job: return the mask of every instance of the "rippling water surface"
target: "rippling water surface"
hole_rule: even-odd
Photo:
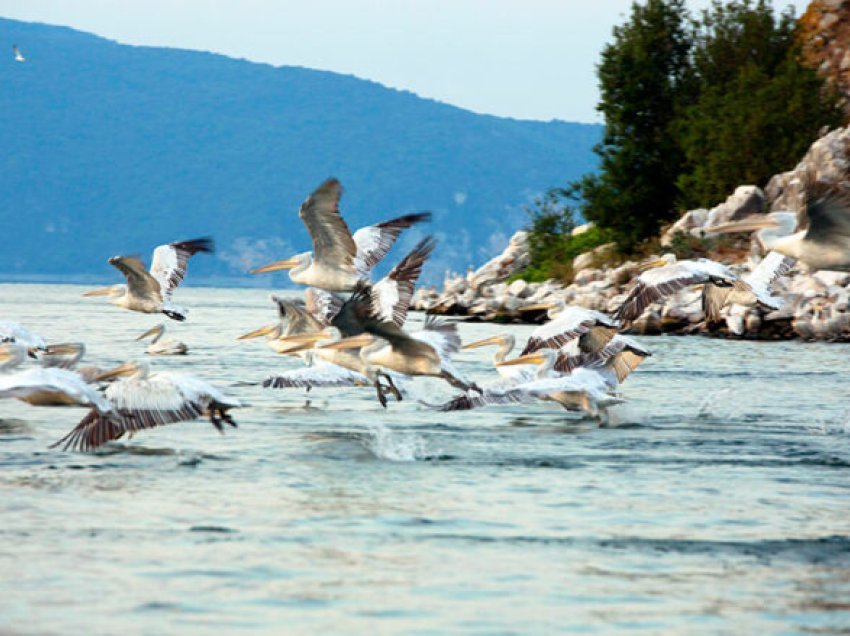
[[[617,406],[607,429],[551,407],[517,407],[445,414],[430,412],[409,401],[382,409],[369,389],[290,391],[231,385],[295,365],[257,342],[236,342],[236,335],[274,320],[274,311],[263,290],[180,289],[178,301],[192,308],[187,324],[168,323],[169,335],[189,344],[190,356],[152,359],[155,368],[188,370],[216,383],[251,405],[235,413],[240,427],[221,436],[203,421],[163,427],[89,455],[47,449],[83,416],[83,409],[32,407],[6,399],[0,405],[0,624],[4,633],[190,633],[232,631],[288,632],[509,633],[630,630],[651,633],[838,632],[850,628],[850,430],[847,345],[733,342],[675,337],[645,339],[655,353],[624,385],[625,405]],[[144,356],[144,346],[131,340],[159,320],[114,308],[72,286],[0,285],[0,317],[18,320],[52,341],[84,340],[89,363],[108,364]],[[457,362],[479,381],[492,376],[491,350],[461,353]],[[495,334],[499,325],[460,325],[465,341]],[[421,390],[431,401],[452,395],[449,387],[427,380]],[[524,338],[530,327],[509,327]]]

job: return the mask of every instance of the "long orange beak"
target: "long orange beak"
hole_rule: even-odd
[[[518,311],[529,311],[544,310],[548,310],[552,309],[556,307],[555,303],[548,302],[544,302],[520,307]]]
[[[540,364],[546,359],[541,354],[537,353],[527,354],[527,355],[497,363],[496,366],[509,366],[529,364]]]
[[[271,272],[294,268],[299,265],[300,261],[296,256],[285,260],[278,261],[262,266],[249,270],[249,273],[254,274]]]
[[[361,334],[356,336],[345,338],[318,346],[321,349],[332,349],[336,350],[360,348],[369,345],[375,341],[375,337],[370,334]]]
[[[490,345],[497,345],[501,344],[502,340],[501,336],[497,335],[492,337],[481,340],[465,345],[460,348],[463,350],[467,350]]]
[[[273,333],[280,328],[278,324],[271,324],[273,325],[268,325],[255,330],[237,337],[238,340],[246,340],[268,335]]]
[[[752,217],[741,221],[722,224],[705,229],[709,233],[722,233],[749,232],[763,229],[780,227],[779,223],[773,218],[767,216],[763,217]]]
[[[111,295],[113,289],[110,285],[110,287],[103,288],[83,293],[82,296],[87,297],[102,296],[107,295]]]

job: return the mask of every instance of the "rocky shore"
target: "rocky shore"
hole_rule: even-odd
[[[413,303],[415,309],[443,315],[465,316],[472,320],[533,323],[545,320],[545,312],[538,310],[523,311],[525,307],[557,300],[605,312],[613,312],[620,305],[639,271],[639,262],[629,261],[613,266],[596,266],[607,259],[610,246],[602,246],[575,259],[572,265],[574,276],[569,284],[553,280],[537,283],[515,280],[509,283],[503,281],[522,270],[529,261],[526,234],[518,231],[504,252],[477,270],[464,275],[448,274],[441,290],[425,288],[417,290]],[[667,333],[698,334],[751,339],[791,339],[841,341],[850,341],[850,272],[810,271],[799,262],[790,273],[775,282],[774,293],[783,297],[785,306],[776,311],[732,305],[723,309],[723,321],[707,325],[700,301],[701,288],[684,290],[650,306],[632,326],[630,331],[646,335]],[[850,190],[850,130],[850,126],[829,132],[813,143],[803,159],[793,170],[774,176],[763,190],[755,186],[741,186],[723,203],[710,210],[690,210],[664,232],[659,241],[662,250],[674,249],[685,240],[711,240],[713,227],[731,221],[782,210],[798,211],[804,206],[806,179],[837,184]],[[757,239],[744,236],[738,249],[719,250],[709,256],[727,263],[738,275],[751,271],[765,254]]]

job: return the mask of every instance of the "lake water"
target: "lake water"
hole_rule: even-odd
[[[240,427],[220,436],[206,420],[163,427],[88,455],[47,449],[85,414],[84,409],[31,407],[11,399],[0,402],[0,625],[2,634],[230,633],[527,633],[631,631],[649,633],[836,633],[850,628],[850,430],[847,345],[734,342],[675,336],[643,339],[655,353],[622,387],[628,403],[615,408],[608,429],[546,405],[441,414],[407,401],[381,409],[371,389],[314,390],[307,405],[304,392],[233,386],[300,363],[276,355],[261,342],[236,342],[236,335],[275,320],[265,290],[179,289],[175,300],[192,310],[186,324],[169,322],[168,334],[189,344],[189,356],[152,359],[153,368],[191,370],[251,405],[234,413]],[[122,311],[74,286],[1,285],[0,318],[16,319],[52,341],[84,340],[89,363],[108,364],[144,357],[144,345],[131,339],[158,322],[157,317]],[[458,365],[480,382],[493,376],[489,349],[459,354]],[[461,325],[466,342],[504,330],[495,325]],[[452,389],[430,380],[421,384],[430,401],[452,396]],[[508,327],[524,338],[531,327]]]

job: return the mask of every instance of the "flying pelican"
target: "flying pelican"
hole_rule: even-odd
[[[703,305],[707,322],[719,321],[721,309],[727,305],[735,304],[751,307],[761,305],[772,310],[779,310],[783,304],[782,297],[772,295],[769,288],[778,278],[787,274],[796,263],[796,259],[781,254],[775,251],[770,251],[765,257],[750,273],[743,276],[731,286],[726,285],[718,286],[710,281],[705,284],[703,295]]]
[[[46,349],[46,345],[43,338],[31,332],[18,323],[8,320],[0,321],[0,343],[17,343],[23,345],[26,349],[30,357],[36,357],[37,353]]]
[[[430,219],[430,213],[419,213],[407,215],[358,230],[353,237],[339,210],[339,202],[342,192],[341,184],[337,179],[331,178],[321,184],[306,200],[299,209],[299,215],[311,236],[313,251],[304,253],[250,270],[253,274],[289,269],[291,281],[334,292],[352,292],[369,280],[372,268],[386,255],[402,231],[417,223]]]
[[[614,314],[615,318],[629,323],[640,317],[648,306],[659,299],[691,286],[710,282],[716,287],[732,287],[740,282],[737,276],[724,265],[705,258],[677,261],[673,254],[666,254],[660,258],[646,263],[641,267],[645,270],[636,279],[635,284],[624,301]],[[738,286],[743,291],[747,291],[749,287],[744,283]],[[704,293],[703,298],[705,309],[711,309],[706,306],[706,298]]]
[[[421,330],[413,334],[407,333],[390,321],[382,321],[368,310],[360,316],[364,333],[325,344],[319,345],[318,349],[347,349],[360,347],[360,357],[372,368],[385,368],[407,376],[428,376],[440,378],[452,385],[465,391],[470,389],[480,391],[476,383],[469,383],[460,378],[450,359],[451,355],[459,351],[461,344],[456,324],[437,320],[432,316],[427,316],[425,324]],[[354,296],[362,298],[361,303],[367,302],[361,291]]]
[[[579,368],[568,374],[557,374],[553,369],[558,356],[554,350],[544,348],[527,355],[498,363],[503,366],[535,364],[539,366],[534,378],[506,389],[489,389],[478,395],[466,393],[438,407],[442,411],[466,410],[496,404],[529,403],[541,400],[556,402],[568,410],[583,410],[596,417],[606,407],[623,401],[608,394],[608,383],[602,375],[593,369]]]
[[[599,351],[617,333],[619,322],[600,312],[576,306],[567,306],[562,299],[521,307],[522,311],[545,309],[550,320],[534,330],[520,354],[525,355],[544,348],[557,350],[574,339],[579,338],[581,349],[587,352]]]
[[[109,295],[111,304],[130,310],[146,313],[162,313],[174,320],[182,321],[186,319],[186,310],[171,303],[171,296],[174,290],[185,277],[189,258],[199,252],[214,253],[214,244],[211,238],[201,238],[158,246],[154,251],[150,272],[146,271],[142,262],[135,256],[117,256],[109,259],[108,263],[121,271],[127,279],[127,285],[117,285],[84,293],[83,296]]]
[[[150,355],[185,355],[188,351],[188,347],[183,343],[175,339],[162,339],[165,329],[165,324],[160,324],[145,332],[136,338],[136,342],[142,340],[152,335],[154,336],[145,352]]]
[[[15,43],[12,48],[15,61],[20,62],[25,62],[26,58],[24,57],[19,49]]]
[[[827,270],[850,271],[850,192],[839,189],[839,185],[815,181],[811,177],[806,187],[806,202],[804,208],[797,215],[793,227],[788,219],[788,213],[775,213],[756,218],[751,218],[716,226],[709,230],[714,233],[723,233],[762,230],[757,236],[765,248],[802,261],[815,270]],[[763,230],[772,230],[769,234]]]
[[[602,374],[608,382],[609,389],[614,390],[652,353],[632,338],[617,333],[600,351],[581,351],[575,340],[557,352],[557,357],[554,367],[555,371],[568,373],[580,368],[590,368]]]
[[[34,405],[75,404],[93,407],[93,411],[105,416],[112,413],[112,406],[78,374],[61,368],[38,368],[27,369],[13,374],[0,375],[0,398],[15,398]],[[16,343],[0,344],[0,363],[5,370],[20,365],[26,357],[26,348]]]
[[[99,376],[98,381],[121,377],[127,378],[112,384],[106,389],[104,395],[112,411],[106,414],[94,408],[65,436],[50,447],[62,446],[63,450],[71,448],[82,451],[92,450],[109,441],[143,430],[173,423],[192,420],[206,414],[215,428],[223,433],[223,423],[235,427],[236,423],[228,413],[230,409],[240,407],[240,402],[227,396],[210,384],[190,374],[170,372],[161,372],[150,374],[148,365],[136,362],[129,362]]]

